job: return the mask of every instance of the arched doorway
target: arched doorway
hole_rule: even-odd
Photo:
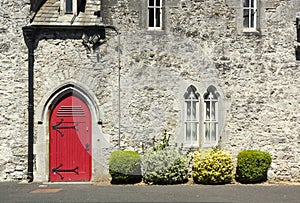
[[[62,182],[71,181],[90,181],[92,173],[92,134],[91,113],[87,105],[77,96],[71,93],[58,100],[50,115],[49,126],[50,135],[49,142],[49,176],[51,182],[64,181]]]

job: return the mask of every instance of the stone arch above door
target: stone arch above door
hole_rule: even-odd
[[[99,174],[105,174],[106,168],[105,164],[100,163],[94,158],[97,153],[97,160],[101,159],[102,154],[101,154],[103,146],[110,145],[109,140],[104,138],[102,133],[102,129],[99,121],[101,121],[98,99],[94,95],[92,92],[82,86],[76,85],[73,83],[66,83],[56,88],[42,99],[40,103],[36,108],[35,117],[36,122],[35,123],[36,127],[35,136],[34,152],[35,158],[35,168],[34,166],[35,181],[49,181],[49,176],[50,172],[49,167],[49,136],[50,126],[49,121],[51,112],[55,107],[59,101],[68,95],[74,95],[84,102],[90,110],[91,116],[91,129],[92,133],[91,137],[91,141],[93,144],[92,153],[92,174],[91,181],[98,180]],[[95,173],[98,177],[93,177]]]

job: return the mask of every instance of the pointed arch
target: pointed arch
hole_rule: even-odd
[[[192,85],[190,85],[184,95],[184,131],[185,143],[188,144],[197,146],[199,142],[199,102],[200,94],[198,93],[196,88]]]
[[[100,106],[99,102],[97,98],[91,90],[83,84],[82,84],[77,81],[69,80],[71,81],[66,81],[60,85],[53,88],[43,97],[37,108],[36,115],[36,119],[41,123],[43,123],[47,121],[48,117],[48,113],[50,109],[54,106],[57,101],[66,95],[71,93],[76,95],[80,98],[85,102],[86,102],[90,109],[96,120],[100,121],[101,119],[100,111],[99,106]]]
[[[49,144],[50,140],[49,138],[50,132],[49,125],[51,113],[52,111],[58,103],[69,95],[74,95],[84,102],[87,106],[90,111],[91,115],[91,129],[92,133],[91,138],[94,145],[92,149],[92,156],[99,151],[102,145],[110,145],[109,140],[103,138],[101,143],[98,138],[103,137],[101,126],[99,123],[101,122],[99,110],[99,103],[95,95],[87,88],[83,85],[77,82],[70,81],[66,81],[65,83],[53,89],[53,91],[46,95],[42,99],[37,107],[36,114],[36,120],[38,120],[37,130],[34,147],[34,153],[36,157],[36,169],[34,172],[36,181],[49,181],[49,173],[50,175],[49,166]],[[92,159],[92,175],[91,182],[95,179],[97,174],[96,171],[101,169],[97,169],[102,167],[96,160]],[[98,151],[95,151],[96,148]]]
[[[218,142],[218,138],[219,118],[219,110],[218,112],[219,106],[219,99],[220,95],[217,90],[214,86],[209,86],[203,96],[204,98],[204,131],[205,129],[204,136],[204,145],[213,146],[217,144]]]

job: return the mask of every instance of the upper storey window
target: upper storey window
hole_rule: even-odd
[[[77,13],[77,8],[78,0],[61,0],[61,10],[62,10],[64,14],[72,14],[76,15]]]
[[[162,0],[148,0],[148,28],[153,29],[161,29],[162,27]]]
[[[65,3],[65,9],[66,7],[65,12],[66,13],[73,13],[73,0],[66,0]]]
[[[243,25],[244,29],[255,30],[257,29],[257,0],[243,0]]]

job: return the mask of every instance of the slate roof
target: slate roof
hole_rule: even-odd
[[[95,14],[95,13],[100,12],[100,7],[101,1],[99,0],[87,0],[86,2],[85,11],[83,12],[79,12],[78,16],[76,16],[72,14],[63,14],[60,10],[60,0],[47,0],[35,14],[32,22],[31,25],[42,25],[61,26],[68,25],[68,26],[72,25],[77,26],[89,26],[100,25],[100,17]]]

